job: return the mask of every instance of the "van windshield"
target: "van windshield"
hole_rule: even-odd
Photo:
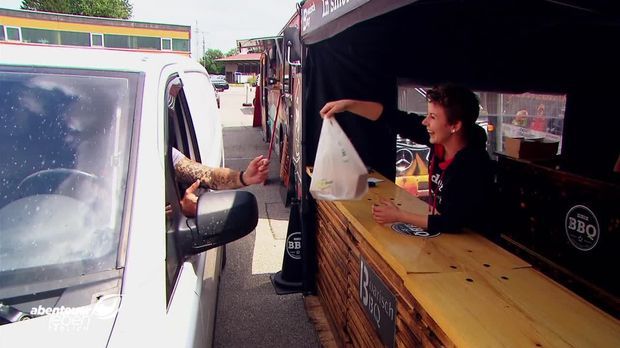
[[[0,283],[0,287],[24,285],[37,282],[58,280],[116,268],[120,230],[127,178],[137,76],[131,73],[106,73],[80,70],[27,70],[0,67],[0,176]]]

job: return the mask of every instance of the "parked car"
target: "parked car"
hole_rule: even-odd
[[[215,75],[211,76],[211,82],[216,90],[220,92],[229,89],[229,85],[227,81],[222,76],[218,75]]]
[[[146,347],[209,347],[212,342],[219,278],[223,255],[221,246],[252,231],[258,220],[256,200],[251,193],[240,191],[204,192],[199,195],[197,218],[189,219],[182,215],[178,201],[185,187],[175,179],[170,150],[175,147],[189,157],[211,166],[220,166],[223,161],[221,123],[212,86],[203,67],[185,56],[111,51],[77,48],[0,44],[0,267],[0,346],[79,347],[129,347],[138,343]]]

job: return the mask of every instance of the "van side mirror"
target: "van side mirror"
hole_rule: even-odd
[[[197,207],[197,214],[195,219],[182,219],[179,224],[177,243],[185,255],[193,255],[229,243],[247,235],[255,229],[258,221],[258,209],[255,196],[251,193],[244,191],[219,191],[217,192],[205,192],[199,196]]]

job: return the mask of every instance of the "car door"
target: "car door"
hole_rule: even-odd
[[[211,344],[207,334],[210,330],[205,326],[200,299],[203,292],[203,277],[207,255],[213,254],[212,258],[217,259],[217,251],[201,253],[190,257],[185,257],[178,249],[176,245],[176,233],[182,224],[192,224],[194,219],[187,219],[181,212],[179,201],[184,193],[186,187],[175,179],[172,157],[172,149],[176,148],[188,158],[199,162],[201,158],[196,140],[195,131],[185,95],[185,87],[178,75],[170,77],[166,90],[167,110],[166,148],[166,200],[169,210],[166,221],[166,275],[167,325],[172,334],[176,336],[175,345],[182,347],[205,347]]]
[[[221,119],[214,95],[214,90],[206,72],[201,66],[186,68],[179,74],[183,85],[183,95],[186,108],[186,121],[193,126],[195,138],[200,155],[199,162],[212,167],[224,166],[224,155]],[[210,345],[214,330],[219,278],[225,252],[225,245],[206,252],[204,263],[197,265],[197,269],[201,270],[202,280],[201,292],[199,292],[200,300],[200,311],[201,327],[197,327],[197,331],[204,334]]]

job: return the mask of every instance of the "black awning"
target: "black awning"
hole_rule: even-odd
[[[388,9],[387,0],[371,0],[313,30],[308,29],[302,38],[310,51],[320,50],[322,54],[333,54],[346,57],[346,62],[363,61],[367,67],[355,73],[366,75],[373,73],[391,77],[412,78],[419,84],[431,85],[449,81],[491,91],[546,91],[562,93],[576,84],[594,83],[598,77],[610,78],[618,75],[617,53],[614,44],[620,36],[620,17],[617,10],[603,11],[610,2],[592,1],[593,7],[577,6],[584,1],[508,0],[435,0],[397,1],[399,8],[378,16],[375,10],[372,18],[357,22],[353,18],[371,17],[370,6],[386,5],[380,11]],[[345,31],[340,29],[349,26]]]
[[[266,37],[262,37],[246,39],[241,39],[237,40],[237,47],[240,49],[244,48],[248,49],[259,48],[264,48],[264,45],[267,43],[278,40],[283,38],[283,36],[270,36]]]
[[[312,44],[331,37],[347,29],[356,24],[392,11],[399,8],[414,2],[418,0],[306,0],[301,9],[302,25],[301,35],[305,44]]]
[[[510,9],[516,6],[534,11],[538,8],[553,6],[560,8],[565,8],[583,12],[593,15],[602,15],[612,19],[618,19],[620,15],[620,8],[617,4],[617,0],[308,0],[303,3],[301,11],[302,22],[301,35],[305,44],[313,44],[332,37],[359,23],[391,12],[413,3],[435,6],[439,8],[455,8],[466,9],[470,8],[479,9],[487,6],[496,9],[501,8]]]

